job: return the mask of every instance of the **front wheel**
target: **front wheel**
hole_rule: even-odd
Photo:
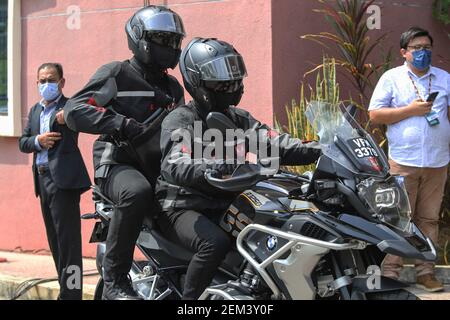
[[[366,293],[366,296],[367,300],[420,300],[420,298],[408,291],[403,289],[399,289],[399,290],[390,291],[386,292],[372,293]]]
[[[104,284],[103,278],[99,278],[98,282],[95,289],[94,296],[94,300],[102,300],[102,296],[103,292]]]

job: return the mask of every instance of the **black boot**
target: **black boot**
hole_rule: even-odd
[[[143,300],[136,292],[133,288],[131,283],[131,279],[128,274],[124,274],[115,279],[111,281],[104,280],[104,285],[102,297],[102,300]]]

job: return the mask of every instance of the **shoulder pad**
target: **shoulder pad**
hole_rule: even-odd
[[[170,131],[175,130],[180,128],[184,128],[193,127],[195,120],[195,115],[192,108],[186,105],[184,105],[177,108],[168,114],[164,120],[162,124],[162,129],[168,130]]]
[[[247,111],[243,109],[235,107],[231,107],[229,108],[231,112],[233,112],[238,116],[248,118],[250,115],[251,114]]]
[[[118,61],[115,61],[104,65],[99,68],[91,78],[91,80],[99,80],[108,78],[115,77],[118,75],[122,68],[122,62]]]

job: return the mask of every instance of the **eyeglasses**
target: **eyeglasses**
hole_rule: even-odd
[[[417,45],[413,46],[407,46],[408,48],[412,48],[414,52],[415,51],[418,51],[424,49],[428,50],[432,50],[432,46],[430,45]]]
[[[147,41],[153,42],[160,45],[173,48],[174,49],[180,49],[181,47],[182,40],[182,36],[178,35],[179,34],[174,34],[167,32],[147,32],[145,37]]]

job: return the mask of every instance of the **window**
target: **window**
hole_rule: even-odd
[[[20,96],[21,92],[20,87],[21,68],[21,19],[20,0],[0,0],[0,136],[16,137],[21,135],[22,126]]]

